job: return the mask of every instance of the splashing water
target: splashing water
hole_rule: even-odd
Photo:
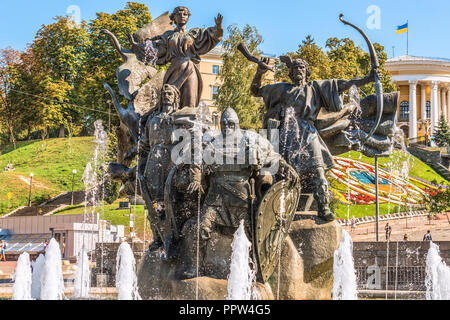
[[[17,266],[15,270],[13,277],[14,284],[12,289],[13,293],[12,300],[31,300],[31,290],[32,276],[30,262],[30,257],[28,253],[24,252],[19,257]]]
[[[62,272],[62,266],[61,253],[59,245],[57,241],[52,237],[46,250],[45,260],[42,272],[41,281],[41,291],[40,295],[42,300],[62,300],[64,295],[64,284]]]
[[[31,265],[33,268],[32,276],[31,293],[31,297],[34,299],[40,299],[41,289],[41,278],[45,260],[44,254],[40,254],[36,260],[31,263]]]
[[[430,248],[427,255],[426,264],[426,276],[425,283],[427,291],[426,292],[426,300],[450,300],[450,267],[446,265],[446,264],[441,257],[438,245],[437,245],[430,241]]]
[[[333,268],[334,272],[333,295],[333,300],[357,300],[357,283],[356,274],[354,266],[353,253],[353,242],[347,231],[343,230],[342,232],[342,236],[339,248],[334,252],[334,263]]]
[[[88,298],[90,289],[90,277],[91,273],[89,267],[89,259],[85,247],[79,252],[78,256],[77,269],[75,274],[74,289],[74,297],[79,298]]]
[[[116,286],[118,294],[118,300],[142,300],[138,292],[137,281],[135,270],[135,264],[136,264],[133,252],[130,246],[127,242],[123,242],[120,246],[117,254],[116,263]]]
[[[251,246],[251,242],[246,237],[244,225],[244,220],[242,220],[239,227],[234,236],[234,239],[232,245],[232,255],[230,269],[230,274],[228,278],[228,293],[227,300],[250,300],[252,296],[252,284],[255,278],[255,273],[250,266],[251,260],[249,254]]]

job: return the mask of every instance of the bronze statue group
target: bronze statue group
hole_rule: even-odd
[[[153,237],[148,253],[160,251],[162,260],[178,262],[174,277],[181,279],[193,278],[199,275],[198,261],[203,262],[213,233],[232,234],[244,219],[248,238],[252,243],[252,253],[261,275],[271,275],[273,264],[268,263],[280,242],[287,237],[290,225],[296,213],[301,193],[312,193],[317,204],[318,217],[326,223],[336,219],[330,208],[330,192],[326,172],[334,166],[333,156],[349,150],[358,150],[370,156],[382,156],[389,153],[391,131],[394,124],[396,95],[380,95],[363,100],[355,99],[345,105],[341,96],[344,92],[380,79],[376,56],[371,74],[364,78],[348,80],[337,79],[310,81],[309,64],[305,61],[284,56],[279,59],[289,68],[290,83],[279,83],[261,86],[262,76],[269,70],[267,58],[252,60],[259,64],[250,89],[254,96],[263,98],[266,109],[263,129],[279,130],[279,151],[275,149],[268,139],[254,132],[240,129],[238,116],[231,105],[223,111],[220,121],[220,130],[214,130],[211,117],[207,107],[201,105],[202,81],[198,66],[202,56],[210,51],[223,39],[222,15],[216,16],[214,27],[185,29],[191,14],[187,7],[177,7],[170,15],[166,13],[129,37],[132,50],[123,50],[113,33],[104,30],[125,62],[117,70],[120,93],[129,101],[128,108],[122,107],[110,86],[106,84],[120,118],[118,163],[109,164],[109,172],[112,178],[123,183],[122,191],[134,196],[134,185],[138,186],[137,192],[145,200]],[[169,70],[157,72],[155,67],[169,64]],[[135,168],[128,167],[137,156],[138,161]],[[380,98],[385,107],[380,109]]]

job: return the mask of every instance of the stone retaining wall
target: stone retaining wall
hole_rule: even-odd
[[[355,242],[353,246],[353,253],[358,279],[358,289],[363,290],[386,290],[386,271],[388,269],[387,290],[398,290],[421,291],[425,290],[425,278],[426,258],[431,242]],[[450,242],[435,242],[440,248],[441,257],[445,261],[447,265],[450,265]],[[377,272],[379,276],[377,280]]]

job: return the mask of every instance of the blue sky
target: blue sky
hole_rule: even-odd
[[[395,56],[406,54],[406,34],[396,35],[396,27],[409,21],[410,30],[409,37],[409,51],[411,55],[450,58],[449,24],[450,10],[450,1],[446,0],[389,0],[344,0],[340,1],[322,0],[277,0],[212,0],[208,1],[192,0],[164,0],[144,1],[134,0],[148,5],[154,18],[166,11],[170,10],[179,5],[188,6],[193,14],[188,27],[210,26],[214,24],[214,17],[219,12],[223,14],[225,26],[234,23],[240,26],[247,24],[257,27],[264,40],[261,49],[266,53],[281,55],[289,51],[295,51],[306,35],[311,34],[322,48],[329,37],[350,37],[359,45],[365,48],[365,43],[357,32],[338,21],[338,13],[344,13],[347,19],[363,28],[374,42],[378,42],[385,46],[389,58],[393,55],[393,46],[395,46]],[[39,1],[27,0],[3,0],[0,12],[0,49],[9,46],[18,49],[22,49],[33,40],[35,34],[42,24],[52,23],[52,18],[58,15],[65,15],[69,6],[74,5],[80,7],[82,20],[94,19],[96,11],[112,13],[124,7],[126,0],[43,0]],[[368,29],[367,22],[371,15],[366,12],[369,6],[379,7],[380,17],[380,29],[374,28]]]

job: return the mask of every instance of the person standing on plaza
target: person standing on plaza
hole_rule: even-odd
[[[385,227],[386,235],[386,241],[390,241],[391,231],[392,233],[392,228],[389,224],[388,222]]]
[[[6,242],[3,240],[1,240],[0,247],[0,261],[5,261],[6,263],[6,258],[5,254],[6,248]]]
[[[351,231],[352,233],[355,229],[356,225],[356,219],[353,215],[352,217],[351,222]]]
[[[429,229],[425,235],[424,234],[423,241],[432,241],[432,237],[431,232]]]

